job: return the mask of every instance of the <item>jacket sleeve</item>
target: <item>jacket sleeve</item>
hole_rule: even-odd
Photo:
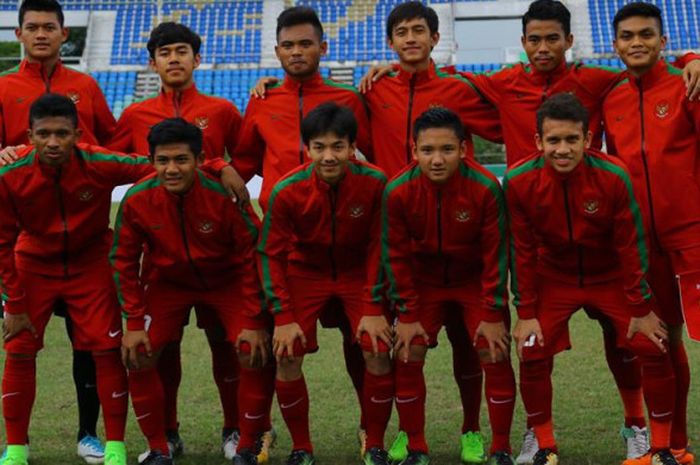
[[[278,189],[279,185],[273,189],[267,211],[264,217],[261,237],[258,246],[258,253],[260,280],[268,307],[275,319],[275,324],[279,326],[295,322],[294,314],[292,310],[286,277],[289,248],[289,242],[293,236],[293,224],[290,217],[292,213],[285,207],[283,198],[284,192]]]
[[[614,227],[614,244],[622,263],[624,292],[633,316],[638,317],[647,315],[651,310],[652,293],[645,279],[649,264],[649,258],[641,212],[633,191],[632,184],[628,174],[620,167],[620,172],[616,188],[617,196]]]
[[[520,319],[531,319],[537,317],[535,312],[537,299],[536,286],[537,245],[532,226],[523,208],[516,192],[509,185],[510,181],[507,174],[504,180],[504,189],[510,225],[510,236],[511,290],[518,315]]]
[[[483,267],[481,278],[482,287],[481,296],[483,320],[493,322],[503,321],[508,302],[507,284],[508,270],[508,239],[507,216],[504,197],[500,186],[496,180],[491,180],[484,197],[483,210],[485,214],[481,229],[481,243]]]
[[[233,221],[233,232],[235,244],[235,255],[243,267],[238,275],[241,280],[241,298],[239,307],[243,317],[245,329],[264,329],[266,325],[263,313],[264,308],[261,289],[256,261],[256,249],[260,228],[260,221],[250,205],[243,208],[234,205],[235,214]]]
[[[108,178],[114,186],[134,183],[144,177],[154,172],[153,166],[147,157],[134,154],[106,154],[108,160],[99,163],[100,174]]]
[[[418,297],[413,280],[413,275],[411,265],[411,243],[409,231],[404,214],[410,211],[404,207],[397,191],[391,189],[391,185],[384,191],[382,207],[381,255],[389,286],[389,297],[397,312],[399,320],[405,323],[418,322]]]
[[[92,81],[93,91],[93,102],[95,136],[100,145],[104,146],[110,142],[116,129],[116,122],[103,93],[95,81]]]
[[[371,129],[368,115],[368,111],[366,103],[364,99],[361,95],[357,95],[353,100],[352,109],[357,121],[358,126],[357,139],[357,146],[368,161],[372,162],[374,158],[372,146],[371,133]]]
[[[242,118],[240,113],[234,105],[231,105],[228,112],[228,122],[226,126],[225,143],[226,152],[228,153],[229,157],[233,157],[237,143],[238,142],[242,124]]]
[[[266,145],[258,130],[255,113],[259,103],[255,98],[251,98],[242,121],[238,140],[232,156],[232,165],[243,179],[247,182],[256,174],[262,173],[262,161],[264,154]]]
[[[133,123],[131,120],[131,108],[126,108],[117,122],[113,132],[109,141],[106,145],[109,149],[119,152],[128,153],[134,151],[132,128]]]
[[[455,79],[461,84],[460,89],[460,94],[457,98],[455,103],[459,108],[458,112],[463,124],[470,132],[490,141],[498,143],[503,143],[503,138],[499,113],[496,107],[483,95],[478,90],[471,82],[459,75],[454,75]]]
[[[386,288],[385,283],[385,275],[381,260],[381,205],[383,188],[386,182],[381,182],[381,188],[376,188],[376,194],[373,203],[373,213],[366,261],[367,271],[367,279],[364,291],[364,297],[363,314],[369,316],[382,315],[384,312],[383,302]]]
[[[472,85],[478,93],[479,93],[487,100],[497,107],[501,104],[502,90],[499,85],[500,80],[495,78],[492,73],[482,73],[460,72],[458,74]],[[506,69],[497,73],[507,73]]]
[[[5,302],[4,311],[10,314],[27,313],[25,292],[20,283],[15,263],[15,255],[14,250],[19,230],[17,220],[18,216],[15,210],[13,201],[4,180],[0,177],[0,279]]]
[[[692,61],[700,59],[700,55],[695,53],[689,52],[677,58],[672,64],[675,67],[679,69],[683,69]]]
[[[144,290],[139,277],[141,257],[145,240],[145,236],[134,222],[129,204],[129,197],[127,196],[120,205],[115,222],[115,228],[112,248],[109,256],[119,302],[123,310],[123,314],[126,321],[127,330],[131,331],[144,330],[146,309]]]

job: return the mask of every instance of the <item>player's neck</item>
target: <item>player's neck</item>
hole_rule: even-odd
[[[183,84],[178,86],[174,86],[163,83],[162,86],[164,92],[168,93],[170,92],[181,93],[189,89],[194,86],[194,80],[190,78],[190,80]]]
[[[627,67],[628,72],[633,78],[637,79],[641,79],[646,75],[655,67],[658,61],[650,65],[641,67]]]
[[[399,65],[403,71],[410,73],[414,73],[426,71],[430,68],[432,62],[429,56],[429,59],[419,62],[415,63],[407,62],[400,61]]]
[[[27,55],[26,60],[30,63],[36,63],[41,65],[45,72],[47,76],[51,76],[56,66],[60,59],[60,55],[44,59],[37,59]]]

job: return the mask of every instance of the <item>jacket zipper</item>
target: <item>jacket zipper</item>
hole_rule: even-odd
[[[412,160],[411,145],[411,138],[412,116],[412,111],[415,89],[416,74],[414,73],[410,80],[409,85],[409,90],[408,109],[407,113],[406,136],[405,146],[406,152],[406,160],[407,164],[410,164]]]
[[[657,246],[658,250],[662,250],[656,227],[653,202],[651,189],[650,176],[645,148],[645,131],[644,108],[644,98],[641,78],[637,78],[637,82],[639,90],[639,107],[641,127],[641,156],[644,169],[646,188],[649,206],[650,218],[650,224],[652,235]]]
[[[50,76],[47,75],[43,65],[41,65],[41,67],[40,74],[44,84],[46,93],[51,93],[51,87]]]
[[[569,203],[568,186],[567,181],[563,181],[564,201],[570,245],[574,245],[573,228],[571,215]],[[579,245],[577,245],[577,261],[578,269],[579,287],[583,287],[584,281],[583,262],[583,258],[582,247]]]
[[[173,98],[172,96],[174,111],[175,109],[175,118],[179,118],[181,114],[181,98],[182,94],[178,91],[173,91]]]
[[[180,196],[179,201],[179,207],[180,221],[181,231],[183,242],[185,248],[188,261],[193,271],[203,288],[208,290],[209,287],[201,272],[194,262],[191,255],[189,244],[186,231],[185,215],[184,210],[184,197]]]
[[[449,278],[448,269],[449,267],[448,258],[444,255],[442,243],[442,206],[441,191],[437,191],[437,225],[438,247],[438,253],[443,261],[443,285],[449,285]]]
[[[304,86],[300,85],[298,95],[298,106],[299,126],[300,130],[299,143],[299,165],[304,164],[304,143],[301,134],[301,126],[303,119],[303,87]]]
[[[329,255],[331,267],[331,277],[334,282],[337,278],[337,268],[334,254],[334,250],[336,245],[336,223],[337,193],[336,191],[337,187],[333,187],[328,192],[330,204],[331,212],[331,245],[329,249]]]
[[[545,82],[545,85],[543,89],[542,98],[542,102],[543,102],[548,98],[548,94],[547,93],[551,85],[551,76],[548,76]]]
[[[64,273],[64,277],[68,278],[68,256],[69,236],[63,195],[60,183],[61,173],[61,169],[59,168],[55,177],[55,184],[59,209],[63,227],[63,240],[64,244],[62,255]]]

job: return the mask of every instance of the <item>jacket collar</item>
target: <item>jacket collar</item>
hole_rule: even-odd
[[[413,80],[416,85],[435,79],[437,76],[437,72],[435,64],[431,59],[430,64],[426,70],[420,71],[413,73],[405,70],[399,66],[397,71],[396,77],[399,81],[407,85]]]
[[[325,193],[331,190],[335,189],[337,190],[345,181],[348,177],[350,173],[350,168],[349,164],[353,161],[348,161],[344,168],[342,177],[338,183],[334,187],[321,179],[316,170],[314,162],[311,164],[312,174],[316,188]]]
[[[159,94],[159,98],[174,103],[174,99],[178,98],[180,101],[180,103],[191,99],[195,96],[199,94],[198,90],[194,82],[191,86],[186,89],[181,91],[178,90],[166,91],[162,86]]]
[[[426,175],[421,172],[419,176],[421,185],[422,185],[427,189],[435,193],[439,192],[442,194],[451,194],[458,191],[462,179],[469,169],[466,163],[463,160],[455,171],[445,184],[438,184],[431,181]],[[416,163],[415,169],[420,170],[417,162],[413,162]]]
[[[571,172],[564,174],[560,173],[554,169],[550,163],[545,159],[543,160],[544,168],[548,175],[555,179],[563,181],[572,181],[581,177],[583,172],[585,171],[586,159],[588,155],[587,151],[583,156],[578,165]],[[544,158],[544,155],[539,155]]]
[[[664,59],[660,59],[652,68],[640,77],[636,78],[627,72],[629,81],[633,88],[639,89],[640,85],[643,90],[649,89],[655,86],[668,72],[668,65]]]
[[[60,74],[65,68],[65,67],[60,59],[56,62],[51,76],[45,76],[43,66],[43,64],[39,62],[31,62],[25,58],[20,64],[19,71],[41,79],[52,78]]]
[[[526,70],[535,84],[541,85],[550,84],[556,81],[565,74],[569,68],[569,64],[567,64],[566,60],[563,60],[554,70],[547,72],[543,72],[538,70],[531,64],[526,65]]]
[[[282,86],[282,87],[289,91],[294,92],[298,92],[300,88],[307,89],[313,88],[321,86],[324,82],[323,78],[320,73],[321,72],[317,72],[308,79],[303,81],[298,80],[286,74]]]

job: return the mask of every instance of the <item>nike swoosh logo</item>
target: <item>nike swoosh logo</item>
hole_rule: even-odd
[[[659,414],[653,411],[651,413],[651,417],[656,418],[661,418],[671,415],[674,412],[670,411]]]
[[[492,404],[500,405],[501,404],[506,404],[514,401],[515,399],[513,398],[499,401],[494,399],[493,397],[490,397],[489,400]]]
[[[537,416],[542,414],[545,412],[540,411],[539,412],[533,413],[532,414],[528,413],[527,412],[527,417],[529,418]]]
[[[96,384],[85,384],[84,387],[85,389],[89,389],[96,388]]]
[[[123,397],[128,394],[128,391],[125,391],[120,393],[114,392],[112,392],[112,398],[116,399],[119,398]]]
[[[624,362],[622,363],[629,363],[634,361],[637,360],[638,357],[636,356],[632,356],[634,357],[623,357],[622,361]]]
[[[247,419],[252,420],[256,420],[264,417],[265,415],[264,413],[259,415],[250,415],[247,411],[244,416]]]
[[[409,403],[414,401],[418,400],[418,396],[416,396],[411,398],[405,399],[399,399],[397,396],[396,400],[396,403],[399,404]]]
[[[465,380],[474,379],[482,376],[482,372],[480,372],[475,374],[469,375],[461,375],[460,379]]]
[[[232,377],[228,378],[225,378],[224,381],[226,383],[232,383],[239,380],[239,378],[237,377]]]
[[[12,393],[3,394],[1,398],[4,399],[8,397],[11,397],[16,396],[20,394],[20,392],[10,392]]]
[[[287,409],[292,407],[302,402],[303,398],[299,398],[299,399],[289,404],[285,404],[281,403],[280,406],[281,409]]]
[[[393,397],[391,397],[384,399],[378,399],[373,396],[371,398],[371,402],[380,404],[385,403],[391,402],[393,399]]]
[[[121,333],[121,330],[117,330],[116,332],[109,331],[108,335],[109,335],[110,338],[114,338],[115,337]]]
[[[151,412],[144,414],[136,417],[137,420],[140,420],[145,418],[151,415]]]

